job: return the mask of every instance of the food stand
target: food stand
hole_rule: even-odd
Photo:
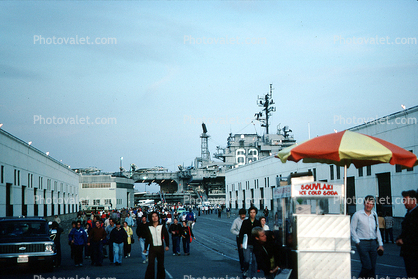
[[[350,221],[349,216],[344,215],[345,200],[344,195],[345,191],[342,184],[333,184],[315,181],[310,173],[290,175],[288,181],[290,185],[275,188],[273,195],[278,211],[278,222],[284,248],[288,253],[288,264],[292,270],[292,277],[304,279],[313,278],[346,279],[351,278],[351,260]]]

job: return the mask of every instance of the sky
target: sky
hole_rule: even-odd
[[[189,166],[200,153],[201,122],[205,122],[210,136],[209,149],[212,155],[218,146],[225,147],[228,134],[265,133],[253,116],[262,109],[257,106],[257,97],[265,95],[272,83],[276,111],[270,117],[270,132],[276,132],[278,126],[288,126],[297,141],[345,129],[402,110],[401,104],[407,107],[418,106],[417,79],[418,45],[418,2],[414,0],[402,1],[308,1],[41,1],[0,1],[0,121],[2,129],[27,142],[73,168],[96,167],[106,172],[118,171],[121,156],[126,170],[132,162],[140,168],[163,166],[174,172],[179,164]]]

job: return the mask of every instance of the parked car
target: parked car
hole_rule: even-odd
[[[0,218],[0,267],[21,266],[27,266],[31,265],[43,268],[50,272],[53,268],[54,260],[56,254],[54,242],[50,239],[50,233],[47,221],[40,217],[25,218],[13,217]]]
[[[182,208],[178,208],[177,211],[178,215],[181,216],[183,212],[187,212],[187,210],[186,209],[181,207]]]

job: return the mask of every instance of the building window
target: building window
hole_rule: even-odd
[[[17,185],[17,171],[18,170],[14,169],[14,185]]]
[[[363,177],[363,167],[359,167],[361,168],[358,168],[358,175],[359,177]]]
[[[340,166],[336,166],[336,173],[337,179],[340,179],[341,177],[341,167]]]
[[[334,166],[332,165],[330,165],[330,180],[334,180]]]
[[[397,164],[395,166],[395,171],[398,173],[402,172],[402,166]]]
[[[4,181],[4,167],[2,164],[1,168],[0,177],[0,183],[2,183],[3,185]]]
[[[88,206],[89,204],[89,200],[81,200],[81,205],[85,205]]]
[[[111,187],[111,183],[83,183],[82,186],[82,188],[109,188]]]
[[[409,171],[413,171],[413,167],[411,168],[407,168],[408,173]],[[412,153],[414,152],[412,150],[408,150]]]
[[[367,176],[371,176],[371,165],[367,166],[366,167],[366,172]]]
[[[17,173],[17,182],[18,184],[16,185],[20,186],[20,170],[18,170]]]
[[[110,205],[112,203],[111,200],[112,199],[104,199],[104,204],[106,205]]]
[[[93,201],[93,205],[100,205],[100,199],[96,199],[94,200]]]

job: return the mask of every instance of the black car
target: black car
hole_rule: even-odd
[[[22,266],[26,266],[33,265],[38,267],[42,267],[49,271],[53,270],[54,259],[56,254],[54,242],[50,239],[50,233],[48,223],[45,219],[38,217],[20,217],[7,217],[3,218],[0,218],[0,266],[4,267],[8,267],[17,265]]]

